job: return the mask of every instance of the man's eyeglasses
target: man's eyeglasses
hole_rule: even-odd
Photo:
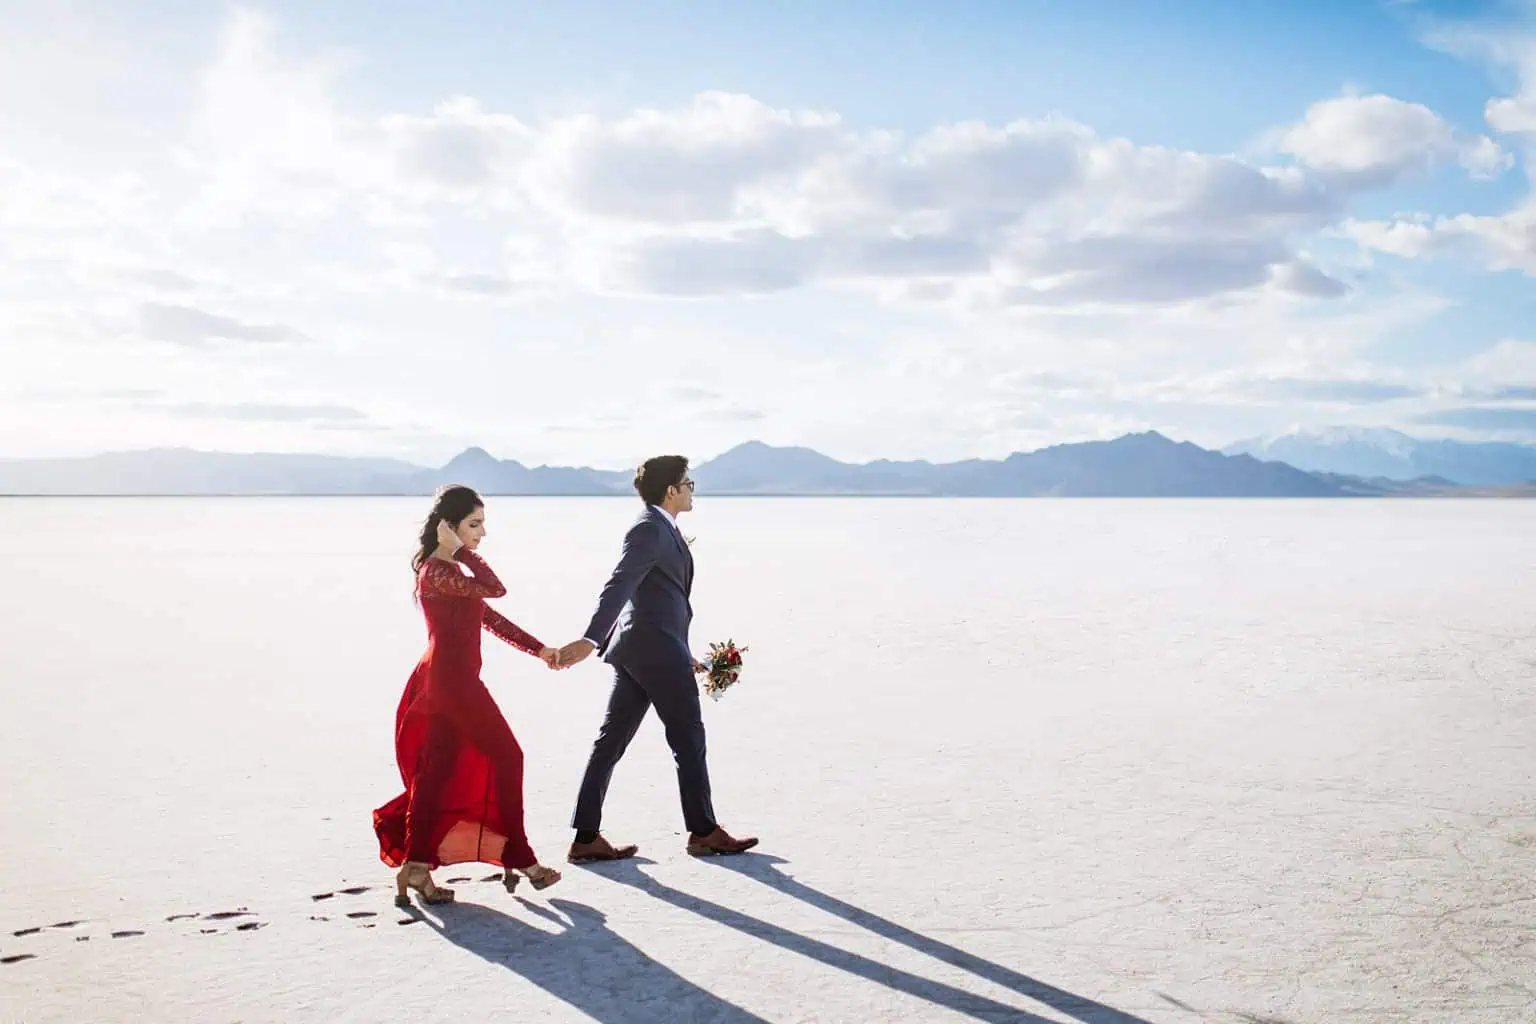
[[[693,480],[685,478],[676,485],[679,489],[686,488],[692,491],[695,487],[695,483]]]

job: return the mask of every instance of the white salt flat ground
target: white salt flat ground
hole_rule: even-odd
[[[601,665],[555,674],[488,639],[486,678],[527,750],[529,827],[536,850],[568,871],[560,886],[520,901],[485,883],[460,884],[461,904],[401,927],[369,829],[369,810],[398,790],[389,736],[396,699],[423,642],[406,564],[421,500],[3,500],[0,512],[11,567],[0,610],[0,962],[0,1021],[655,1021],[1510,1022],[1536,1019],[1536,504],[1488,502],[711,501],[704,495],[685,529],[697,535],[696,646],[728,635],[751,646],[748,677],[720,704],[705,704],[718,809],[726,827],[764,837],[756,856],[702,863],[684,856],[670,758],[654,717],[643,727],[610,792],[607,832],[641,844],[643,860],[620,869],[570,869],[562,860],[573,790],[607,694]],[[630,501],[493,500],[486,554],[512,589],[498,607],[551,643],[577,635],[635,507]]]

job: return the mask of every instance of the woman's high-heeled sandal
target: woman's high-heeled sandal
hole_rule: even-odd
[[[430,905],[453,902],[455,897],[454,890],[437,886],[431,878],[429,866],[420,862],[407,862],[400,870],[396,878],[397,885],[396,906],[406,908],[411,905],[408,890],[413,889],[420,893],[423,902]]]
[[[542,865],[535,864],[524,870],[535,890],[543,890],[555,884],[561,880],[562,876],[559,871]]]

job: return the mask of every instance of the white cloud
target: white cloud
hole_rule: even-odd
[[[146,303],[139,310],[139,325],[142,335],[150,340],[185,346],[200,346],[222,342],[249,343],[264,345],[302,342],[307,340],[301,332],[282,324],[252,323],[186,306]]]
[[[1524,95],[1517,97],[1507,97],[1490,100],[1486,109],[1486,117],[1490,126],[1496,131],[1503,133],[1536,133],[1536,95]]]
[[[704,92],[674,107],[540,119],[463,95],[378,115],[343,103],[351,55],[305,48],[260,14],[238,12],[226,25],[205,68],[185,71],[192,113],[180,131],[155,136],[156,154],[103,177],[19,153],[0,169],[0,329],[26,345],[0,355],[0,372],[31,384],[76,373],[80,387],[109,388],[109,369],[168,392],[161,403],[102,403],[77,422],[47,421],[61,436],[138,436],[162,444],[195,417],[200,438],[237,447],[357,443],[312,432],[399,428],[438,445],[478,442],[530,461],[620,463],[652,445],[717,450],[750,436],[831,448],[843,455],[965,457],[1149,426],[1203,430],[1212,442],[1248,431],[1206,413],[1257,415],[1318,398],[1382,405],[1391,388],[1357,365],[1358,348],[1436,307],[1339,267],[1338,246],[1315,243],[1341,227],[1381,248],[1428,255],[1454,236],[1435,220],[1360,226],[1343,220],[1360,191],[1442,163],[1491,174],[1508,159],[1488,138],[1461,135],[1427,109],[1380,96],[1325,101],[1288,134],[1285,166],[1106,137],[1067,118],[941,124],[910,134],[850,124],[829,110],[781,108],[738,93]],[[1474,218],[1458,231],[1482,245],[1501,228]],[[27,443],[20,419],[0,422],[0,441]],[[1113,369],[1090,381],[1079,370],[1089,357]],[[1519,257],[1514,224],[1502,244]],[[36,353],[73,345],[74,358]]]
[[[1490,98],[1485,105],[1485,120],[1494,132],[1517,135],[1536,132],[1536,33],[1528,20],[1501,25],[1479,24],[1454,24],[1442,26],[1428,34],[1426,42],[1458,57],[1482,61],[1504,72],[1513,74],[1517,85],[1514,95]]]
[[[1536,200],[1505,214],[1494,216],[1464,214],[1446,217],[1406,216],[1384,221],[1351,221],[1341,226],[1344,233],[1365,248],[1404,258],[1422,258],[1452,255],[1480,261],[1492,270],[1514,270],[1536,277]]]
[[[1504,214],[1400,215],[1384,220],[1345,223],[1342,230],[1364,249],[1410,259],[1450,257],[1476,263],[1497,271],[1516,271],[1536,277],[1536,188],[1521,201]],[[1526,151],[1526,176],[1535,175],[1536,137],[1536,32],[1528,18],[1523,23],[1443,25],[1427,38],[1432,45],[1458,56],[1484,62],[1503,75],[1512,75],[1516,86],[1512,95],[1491,98],[1484,107],[1489,127]]]
[[[193,187],[191,201],[177,205],[174,222],[182,228],[200,230],[239,226],[254,213],[291,218],[304,214],[321,217],[331,212],[345,183],[362,183],[372,176],[374,165],[361,154],[347,122],[338,115],[332,99],[335,83],[348,66],[343,54],[330,54],[306,60],[285,58],[275,46],[277,28],[269,17],[254,11],[236,8],[221,36],[215,57],[200,77],[195,115],[186,138],[174,150],[175,159]]]
[[[366,413],[352,407],[327,404],[300,404],[261,402],[199,402],[167,403],[158,407],[173,416],[200,419],[220,419],[265,422],[317,422],[338,425],[359,425],[368,418]]]
[[[1462,367],[1467,381],[1486,389],[1536,383],[1536,340],[1505,339],[1466,360]]]
[[[429,115],[390,115],[379,120],[381,159],[391,172],[393,190],[417,202],[454,201],[516,208],[522,203],[515,186],[532,151],[534,132],[515,116],[486,112],[472,97],[459,97],[437,105]]]
[[[696,97],[690,106],[675,111],[643,110],[611,122],[585,116],[554,121],[540,130],[526,179],[531,191],[548,203],[587,217],[646,223],[736,223],[753,217],[757,204],[849,142],[834,116],[774,110],[747,96],[707,92]]]
[[[1508,212],[1496,215],[1407,213],[1381,220],[1345,221],[1339,231],[1365,250],[1410,259],[1452,257],[1474,262],[1496,271],[1516,271],[1536,277],[1536,191],[1531,192]],[[1517,89],[1514,95],[1489,99],[1484,110],[1489,128],[1529,147],[1528,133],[1536,132],[1536,33],[1528,23],[1499,26],[1477,25],[1444,25],[1428,36],[1428,43],[1455,55],[1484,62],[1515,77]],[[1499,163],[1496,145],[1479,136],[1472,145],[1464,138],[1461,144],[1463,161],[1491,167]],[[1528,157],[1526,170],[1528,177],[1536,172]]]
[[[1341,200],[1297,169],[1256,167],[1228,157],[1134,145],[1065,120],[943,124],[913,138],[847,126],[834,113],[775,109],[748,96],[705,92],[680,109],[645,109],[612,120],[580,115],[533,124],[461,96],[422,115],[350,116],[331,97],[347,58],[329,53],[299,61],[275,54],[273,25],[256,14],[234,17],[205,80],[205,100],[183,164],[199,185],[194,201],[175,210],[176,224],[195,230],[237,223],[251,216],[336,217],[351,203],[377,228],[429,226],[440,203],[471,203],[538,243],[533,265],[578,287],[670,296],[759,294],[824,284],[861,284],[912,300],[949,298],[982,305],[1181,302],[1280,286],[1300,297],[1332,298],[1345,291],[1319,267],[1297,262],[1294,237],[1336,218]],[[426,283],[441,292],[512,296],[529,290],[520,275],[485,266],[459,267]]]
[[[565,200],[590,219],[620,209],[626,221],[643,227],[600,235],[600,281],[615,290],[673,295],[754,294],[828,283],[906,282],[908,297],[959,297],[988,304],[1177,302],[1260,288],[1295,261],[1292,236],[1330,220],[1336,201],[1298,172],[1253,167],[1232,159],[1102,139],[1083,126],[1057,121],[942,126],[909,142],[881,133],[832,133],[836,123],[825,117],[774,115],[739,97],[730,107],[753,124],[773,123],[778,130],[745,132],[752,139],[771,137],[781,145],[763,174],[747,172],[752,164],[709,156],[698,165],[705,184],[691,190],[686,159],[665,162],[676,185],[659,193],[637,188],[617,200],[578,187]],[[1339,290],[1313,287],[1298,294],[1337,295]],[[570,175],[590,184],[599,176],[592,170]],[[621,176],[625,165],[617,164],[602,173]]]
[[[1487,136],[1458,133],[1448,122],[1423,105],[1378,94],[1363,96],[1344,96],[1312,104],[1303,120],[1279,136],[1279,150],[1296,158],[1301,165],[1333,178],[1346,187],[1372,187],[1388,184],[1407,175],[1455,162],[1477,178],[1495,177],[1512,166],[1512,158]]]
[[[127,170],[89,177],[77,171],[42,171],[16,159],[0,157],[0,242],[19,233],[42,230],[60,235],[144,229],[152,225],[154,214],[154,194],[140,175]]]
[[[1311,263],[1302,258],[1273,267],[1272,281],[1280,291],[1307,298],[1338,298],[1348,293],[1348,286],[1341,281],[1324,273]]]

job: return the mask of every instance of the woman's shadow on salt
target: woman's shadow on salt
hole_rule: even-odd
[[[467,902],[439,906],[440,921],[413,910],[414,915],[452,943],[509,970],[602,1024],[641,1022],[668,1024],[683,1020],[719,1022],[723,1024],[767,1024],[766,1020],[707,991],[655,960],[608,928],[605,914],[585,904],[557,898],[549,901],[561,914],[518,897],[523,909],[558,926],[554,933],[489,907]]]

